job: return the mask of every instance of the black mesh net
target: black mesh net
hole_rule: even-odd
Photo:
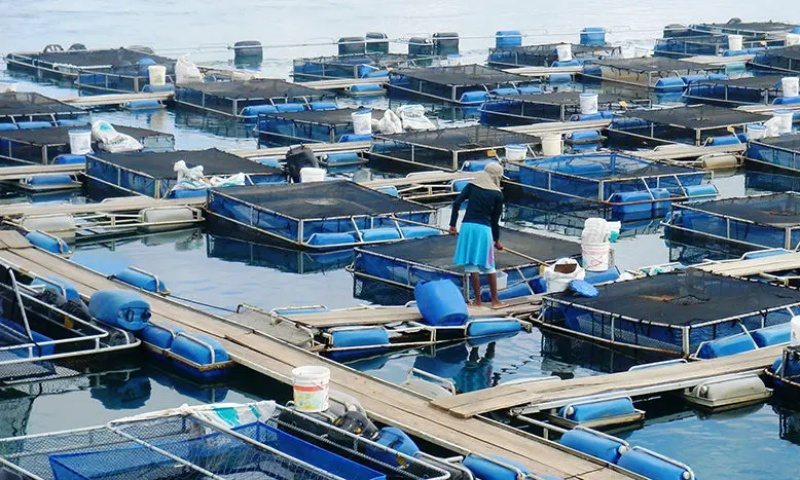
[[[787,134],[775,137],[760,139],[756,142],[768,145],[783,148],[800,152],[800,133],[795,134]]]
[[[668,58],[658,57],[651,57],[649,58],[615,59],[607,58],[595,61],[594,63],[605,67],[644,73],[651,72],[655,73],[660,72],[690,72],[713,71],[719,70],[721,68]]]
[[[689,129],[704,129],[723,128],[729,126],[735,126],[767,120],[769,117],[762,115],[743,111],[708,105],[680,107],[651,110],[638,110],[625,113],[625,117],[642,119],[657,124],[679,127]]]
[[[596,298],[584,298],[568,292],[553,294],[552,298],[569,304],[590,308],[608,315],[622,316],[643,321],[680,326],[694,325],[741,316],[800,303],[800,291],[778,287],[769,284],[716,275],[697,270],[690,270],[598,286],[599,294]]]
[[[69,143],[69,130],[75,130],[75,127],[54,127],[54,128],[23,130],[6,131],[0,132],[0,139],[9,140],[16,142],[25,143],[33,145],[65,145]],[[173,136],[169,134],[142,128],[112,125],[117,132],[131,136],[136,139],[144,139],[149,137],[164,136]]]
[[[778,75],[766,75],[762,76],[748,77],[720,80],[705,80],[697,82],[698,84],[719,85],[723,86],[761,89],[765,90],[777,88],[780,83],[782,76]]]
[[[580,98],[581,92],[569,92],[557,92],[529,95],[531,94],[504,96],[499,100],[517,100],[533,104],[538,104],[564,106],[578,106],[580,103]],[[643,100],[641,99],[633,99],[627,96],[612,94],[600,93],[598,96],[598,104],[604,105],[622,102],[635,102]]]
[[[250,99],[261,98],[266,99],[282,97],[297,98],[303,97],[314,98],[334,96],[332,92],[314,89],[278,79],[255,79],[240,81],[225,81],[198,83],[182,85],[181,88],[199,91],[209,95],[234,99]]]
[[[23,115],[77,113],[83,112],[83,110],[74,106],[66,104],[57,100],[32,92],[10,92],[0,94],[0,116]]]
[[[345,109],[309,111],[278,113],[266,114],[271,117],[280,118],[300,122],[304,122],[333,125],[346,124],[352,123],[352,119],[351,114],[357,110],[353,108],[343,108]],[[372,112],[373,118],[380,118],[383,114],[385,110],[373,109]]]
[[[478,65],[468,65],[464,66],[438,67],[414,69],[406,69],[396,70],[397,74],[431,83],[448,85],[469,86],[475,86],[514,82],[529,82],[532,80],[528,77],[507,73],[501,70],[494,69]]]
[[[709,23],[697,24],[690,26],[693,28],[703,30],[721,29],[728,30],[734,30],[756,32],[781,32],[788,31],[794,28],[796,25],[780,22],[766,21],[768,22],[732,22],[731,21],[724,23]]]
[[[142,59],[151,59],[158,64],[169,66],[174,66],[175,60],[150,53],[124,48],[117,49],[85,50],[37,53],[29,56],[41,62],[69,65],[88,68],[93,67],[109,67],[116,68],[134,66]]]
[[[471,127],[454,128],[389,135],[375,135],[377,138],[426,147],[454,151],[487,148],[502,147],[509,144],[540,144],[540,139],[534,136],[526,135],[483,126],[469,126]]]
[[[460,271],[464,269],[453,264],[453,259],[456,243],[456,236],[442,235],[395,243],[368,247],[359,250],[393,258],[397,258],[421,264],[451,271]],[[564,257],[572,257],[580,254],[580,245],[574,242],[556,238],[526,233],[515,230],[503,228],[501,232],[501,241],[507,248],[544,262],[550,261]],[[503,269],[533,264],[537,262],[505,251],[497,251],[496,256],[496,265],[498,269]]]
[[[765,225],[780,227],[795,226],[800,225],[800,194],[788,192],[757,196],[734,198],[704,202],[692,205],[695,209],[733,218],[742,219]]]
[[[776,49],[770,49],[767,54],[768,56],[773,57],[780,57],[788,59],[796,60],[800,60],[800,45],[796,45],[788,47]]]
[[[296,219],[312,219],[367,215],[376,215],[407,212],[426,212],[430,210],[428,207],[387,195],[349,181],[330,181],[301,184],[275,185],[248,187],[229,187],[217,193],[253,204]]]
[[[153,152],[107,153],[99,153],[92,156],[114,165],[130,170],[145,173],[154,178],[164,179],[177,177],[173,167],[178,160],[184,160],[189,168],[202,165],[205,175],[229,175],[239,173],[281,173],[279,169],[267,166],[212,148],[204,150],[188,151]]]

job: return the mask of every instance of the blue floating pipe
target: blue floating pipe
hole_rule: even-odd
[[[517,319],[494,319],[488,318],[470,321],[467,327],[467,337],[478,337],[516,333],[522,330],[522,325]]]
[[[389,345],[389,338],[388,331],[382,327],[369,327],[367,328],[357,328],[337,330],[330,332],[330,343],[332,348],[369,347],[379,347]]]
[[[558,415],[566,419],[579,423],[587,422],[631,415],[636,413],[632,400],[628,397],[579,403],[568,405],[558,410]]]
[[[716,146],[727,145],[734,145],[742,143],[738,136],[734,135],[726,135],[724,136],[713,136],[708,138],[705,143],[708,145]]]
[[[501,96],[518,95],[520,91],[513,87],[499,87],[501,88],[496,88],[491,91],[492,95]]]
[[[240,115],[246,118],[250,118],[265,114],[269,114],[279,112],[275,105],[255,105],[245,107],[241,110]]]
[[[372,134],[345,134],[340,137],[338,141],[339,143],[360,142],[372,141]]]
[[[26,184],[32,187],[43,187],[66,186],[72,185],[76,183],[74,179],[69,174],[49,174],[47,175],[37,175],[29,177],[25,180],[25,184]]]
[[[38,277],[31,282],[31,286],[41,286],[45,289],[62,295],[67,301],[78,300],[81,298],[74,284],[67,280],[55,277]]]
[[[712,184],[703,184],[701,185],[692,185],[684,187],[687,196],[694,199],[701,198],[713,198],[717,196],[719,192],[716,186]]]
[[[227,374],[233,366],[227,351],[217,340],[203,335],[190,335],[184,332],[178,332],[175,336],[169,351],[175,367],[181,371],[193,377],[203,380],[215,380]]]
[[[160,109],[165,107],[160,101],[151,99],[149,100],[134,100],[130,101],[125,104],[125,108],[132,110],[147,110]]]
[[[169,350],[171,347],[177,333],[183,331],[180,327],[170,325],[169,328],[166,326],[149,323],[138,333],[143,342],[163,350]]]
[[[789,323],[782,324],[758,329],[751,332],[751,336],[758,347],[762,348],[770,346],[788,343],[790,340],[791,332],[791,328]]]
[[[54,254],[61,255],[67,254],[70,252],[68,244],[62,239],[38,230],[29,232],[25,236],[28,241],[35,246],[41,249]]]
[[[404,238],[408,239],[425,238],[438,235],[441,233],[439,230],[433,227],[421,226],[407,226],[401,228]]]
[[[52,123],[48,121],[27,121],[25,122],[17,122],[17,126],[19,130],[26,130],[43,129],[52,128]]]
[[[368,443],[366,447],[366,454],[370,457],[388,465],[396,466],[400,466],[406,463],[403,458],[398,456],[395,452],[399,452],[412,458],[420,453],[420,449],[412,439],[403,431],[395,427],[383,427],[380,431],[379,435],[375,442],[387,449],[380,448]]]
[[[327,155],[325,160],[328,166],[353,165],[351,164],[360,163],[362,161],[358,154],[354,152],[344,152],[342,153],[332,153]]]
[[[57,156],[53,159],[53,163],[57,165],[76,164],[86,164],[86,159],[85,155],[62,154]]]
[[[655,87],[656,90],[662,92],[675,92],[682,91],[686,88],[686,84],[682,78],[678,77],[670,77],[666,78],[661,78],[656,82]]]
[[[300,112],[306,110],[306,105],[299,103],[287,103],[283,104],[279,104],[275,105],[277,112],[285,113],[292,112]]]
[[[394,240],[400,240],[400,233],[397,228],[389,227],[384,227],[382,228],[373,228],[360,230],[361,238],[364,243],[382,242]]]
[[[544,93],[541,87],[532,85],[528,85],[526,86],[517,86],[517,90],[519,94],[528,95],[532,95]]]
[[[414,296],[420,313],[427,324],[434,326],[462,326],[467,322],[468,318],[467,306],[463,295],[459,287],[449,280],[437,280],[426,282],[418,282],[414,289]]]
[[[616,464],[619,460],[622,454],[630,449],[629,444],[620,439],[593,430],[577,427],[564,433],[559,441],[562,445],[603,460],[612,464]]]
[[[358,84],[356,85],[352,85],[348,90],[350,94],[358,95],[363,96],[369,96],[382,95],[385,91],[381,85],[377,84]]]
[[[459,102],[465,104],[480,104],[485,102],[489,100],[489,93],[484,90],[480,91],[472,91],[464,92],[459,99]]]
[[[560,480],[559,477],[544,474],[542,475],[534,475],[529,469],[519,462],[500,456],[487,457],[471,454],[464,459],[463,464],[477,478],[483,480],[517,480],[525,478],[540,478],[544,480]]]
[[[88,120],[82,119],[61,119],[56,121],[56,125],[60,127],[87,127],[89,124]]]
[[[155,293],[164,294],[168,293],[168,289],[163,281],[153,274],[139,269],[135,267],[128,267],[110,275],[110,278],[119,280],[130,285],[141,289],[147,291]]]
[[[335,102],[316,101],[318,102],[312,102],[309,104],[311,111],[324,111],[337,110],[337,106]]]
[[[696,356],[701,359],[710,359],[733,355],[757,349],[757,345],[749,333],[742,333],[718,339],[702,342],[698,349]]]
[[[552,84],[569,83],[572,79],[571,74],[567,73],[553,73],[548,76],[548,81]]]
[[[633,447],[632,449],[624,453],[620,458],[617,464],[621,467],[643,476],[652,480],[694,480],[695,477],[693,471],[687,466],[679,462],[646,449],[639,447]]]

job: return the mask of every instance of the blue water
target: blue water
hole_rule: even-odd
[[[800,22],[796,1],[742,2],[670,0],[633,2],[613,0],[591,5],[578,0],[555,2],[508,1],[498,5],[470,0],[421,1],[309,0],[304,2],[233,0],[225,2],[151,1],[130,2],[43,0],[35,2],[0,0],[3,16],[0,31],[1,53],[41,49],[45,44],[82,42],[90,48],[145,44],[168,56],[189,52],[196,61],[227,66],[233,56],[226,46],[238,40],[257,39],[266,45],[296,45],[266,50],[263,71],[282,76],[290,71],[292,57],[334,54],[334,38],[377,30],[395,37],[407,37],[419,32],[456,31],[462,35],[461,49],[466,61],[482,61],[494,30],[516,28],[538,36],[526,39],[526,43],[575,40],[579,29],[590,24],[611,28],[609,40],[626,42],[627,46],[651,44],[665,24],[726,20],[731,16],[764,20],[766,10],[775,20]],[[196,229],[79,246],[73,258],[126,262],[157,273],[177,296],[221,307],[203,307],[221,315],[243,302],[266,308],[296,304],[325,304],[333,308],[354,305],[352,277],[340,267],[349,262],[346,257],[322,258],[229,240]],[[276,387],[252,389],[252,378],[237,379],[225,388],[201,388],[164,373],[136,357],[68,380],[0,390],[0,437],[92,425],[122,416],[189,403],[213,401],[238,401],[286,394]],[[626,439],[687,462],[702,479],[797,478],[798,414],[789,408],[767,404],[722,414],[708,416],[685,409],[668,417],[648,419],[645,427],[623,435]],[[355,362],[350,365],[391,381],[402,382],[414,366],[452,379],[462,391],[483,388],[516,378],[556,375],[563,378],[618,371],[648,360],[572,339],[535,332],[478,344],[464,343],[442,348],[405,351]],[[255,140],[244,136],[240,125],[184,112],[160,111],[152,113],[102,112],[95,117],[175,133],[177,148],[255,148]],[[642,225],[624,235],[616,249],[617,263],[624,269],[665,262],[684,252],[666,247],[656,224]],[[517,225],[575,236],[574,219],[550,215],[515,218]],[[756,177],[742,173],[714,180],[725,197],[759,191],[745,186]],[[75,93],[61,88],[22,83],[19,90],[34,89],[56,96]],[[0,202],[29,200],[1,192]],[[326,43],[305,48],[300,43]]]

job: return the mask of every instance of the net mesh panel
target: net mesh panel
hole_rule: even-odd
[[[570,156],[558,156],[526,163],[525,167],[557,173],[562,173],[595,180],[611,180],[635,177],[643,177],[659,175],[685,174],[698,173],[698,171],[691,168],[654,162],[639,158],[610,153],[611,154],[597,154]]]
[[[35,145],[65,145],[69,143],[69,130],[75,130],[75,127],[56,127],[52,128],[27,130],[19,130],[0,132],[0,139],[8,140]],[[129,135],[138,140],[145,139],[149,137],[171,137],[173,135],[152,130],[134,127],[112,125],[117,132],[124,134]]]
[[[689,129],[709,129],[764,121],[770,117],[762,115],[721,107],[705,105],[670,108],[653,110],[641,110],[626,112],[624,116],[630,118],[637,118],[657,124],[676,126]]]
[[[219,192],[226,196],[274,211],[297,219],[309,219],[366,215],[376,215],[405,212],[429,212],[428,207],[387,195],[348,181],[333,181],[302,184],[276,185],[248,187],[229,187]]]
[[[68,113],[85,113],[82,109],[33,92],[9,92],[7,93],[0,93],[0,116],[23,115],[49,114]]]
[[[503,71],[477,65],[468,65],[464,66],[438,67],[414,69],[403,69],[392,72],[403,76],[431,83],[449,85],[464,85],[477,86],[491,84],[514,82],[529,82],[532,80],[528,77],[507,73]]]
[[[265,115],[271,118],[278,118],[300,122],[311,122],[325,124],[352,124],[352,119],[351,114],[358,110],[354,108],[343,108],[345,109],[309,111],[277,113],[269,113]],[[373,118],[380,118],[383,114],[385,110],[376,109],[372,109]]]
[[[295,59],[293,62],[296,67],[311,63],[331,65],[344,65],[348,66],[369,65],[379,67],[393,67],[409,63],[415,59],[406,54],[393,53],[387,54],[374,54],[331,56],[314,57]]]
[[[714,71],[719,70],[719,68],[690,62],[667,58],[655,57],[650,58],[614,59],[605,58],[596,61],[593,63],[606,67],[643,73],[650,72],[670,72],[674,71],[681,72],[691,72]]]
[[[698,210],[715,213],[719,215],[747,220],[760,224],[778,227],[800,226],[800,194],[792,193],[777,193],[768,195],[727,199],[703,202],[692,206]]]
[[[706,30],[716,29],[733,30],[759,32],[781,32],[790,30],[796,26],[796,25],[779,22],[767,21],[769,22],[748,22],[726,23],[710,23],[694,24],[689,27],[693,29]]]
[[[410,144],[452,151],[502,147],[508,144],[537,144],[541,141],[538,137],[511,132],[483,126],[473,126],[469,127],[455,128],[388,135],[374,135],[378,138],[394,142],[398,144]]]
[[[770,50],[767,52],[767,56],[776,57],[780,57],[788,59],[796,60],[800,60],[800,45],[797,45],[778,49]]]
[[[30,57],[42,62],[53,64],[58,64],[71,65],[81,67],[94,67],[107,66],[115,68],[135,66],[141,59],[152,59],[158,64],[173,67],[175,63],[174,59],[137,51],[125,48],[111,49],[76,51],[50,52],[44,52],[30,55]]]
[[[500,100],[516,100],[528,103],[537,104],[575,106],[580,105],[580,98],[581,92],[555,92],[535,95],[526,94],[522,95],[501,96]],[[605,104],[617,103],[621,101],[626,101],[630,102],[635,101],[628,96],[602,93],[598,95],[598,104],[602,105]]]
[[[203,166],[204,175],[229,175],[239,173],[254,173],[277,174],[281,173],[280,169],[259,164],[214,148],[194,151],[153,152],[101,153],[90,155],[109,163],[127,169],[148,174],[153,178],[164,179],[175,179],[177,175],[173,168],[175,163],[180,160],[185,161],[188,167]]]
[[[759,76],[720,80],[704,80],[695,83],[705,85],[716,85],[732,87],[750,88],[766,90],[779,88],[782,76],[778,75],[768,75],[764,76]]]
[[[797,134],[785,134],[778,137],[764,138],[757,140],[758,143],[765,144],[771,146],[783,148],[800,152],[800,134],[796,133]]]
[[[207,95],[237,99],[289,97],[306,97],[315,98],[334,95],[330,92],[313,89],[278,79],[253,79],[255,80],[207,82],[182,85],[182,89],[199,91]]]

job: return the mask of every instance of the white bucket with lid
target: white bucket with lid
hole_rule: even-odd
[[[70,130],[68,133],[70,148],[70,153],[74,155],[83,155],[92,152],[91,143],[92,135],[91,130]]]
[[[572,48],[571,44],[566,43],[560,44],[556,46],[556,50],[558,59],[558,61],[563,62],[569,61],[573,59],[572,52]]]
[[[794,316],[790,321],[790,345],[800,345],[800,316]]]
[[[301,183],[318,182],[324,181],[326,177],[326,170],[321,168],[305,167],[300,169],[300,175]]]
[[[159,65],[152,65],[148,67],[149,80],[149,84],[153,86],[161,86],[165,85],[166,81],[166,67]]]
[[[773,118],[778,119],[777,126],[777,133],[782,134],[791,133],[793,126],[793,111],[789,110],[775,110]]]
[[[581,93],[579,98],[580,102],[580,108],[581,114],[593,114],[598,112],[598,94],[594,93]]]
[[[562,138],[560,134],[546,134],[542,136],[542,152],[544,156],[556,156],[562,153],[563,144]]]
[[[591,243],[593,242],[582,242],[581,246],[582,252],[582,260],[583,268],[587,271],[607,271],[610,267],[611,246],[609,242]]]
[[[509,144],[504,147],[505,149],[506,161],[521,161],[526,159],[528,149],[526,145],[516,144]]]
[[[729,34],[728,37],[728,49],[734,51],[741,51],[743,48],[743,35]]]
[[[756,124],[747,124],[747,136],[748,140],[757,140],[761,139],[765,137],[767,132],[767,127],[762,124],[754,123]]]
[[[800,77],[784,77],[781,80],[782,97],[786,98],[795,97],[800,96]]]
[[[785,41],[785,45],[788,46],[800,45],[800,34],[790,33],[786,35]]]
[[[372,109],[359,109],[351,114],[351,117],[353,125],[353,131],[355,135],[367,135],[372,133]]]
[[[292,369],[293,394],[294,406],[298,411],[312,413],[322,412],[328,409],[330,373],[328,368],[320,366],[303,366]]]

